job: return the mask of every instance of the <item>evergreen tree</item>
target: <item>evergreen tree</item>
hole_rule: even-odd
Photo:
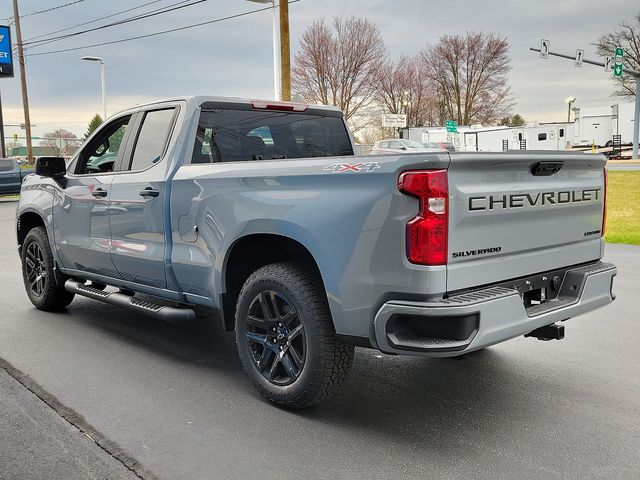
[[[88,125],[88,129],[86,133],[85,134],[84,139],[88,138],[103,122],[102,118],[99,114],[95,114],[90,121]]]

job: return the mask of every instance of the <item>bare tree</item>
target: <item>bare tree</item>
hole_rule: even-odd
[[[433,125],[437,120],[436,103],[431,82],[425,72],[428,67],[420,55],[412,57],[401,56],[397,61],[388,60],[380,67],[374,78],[376,87],[376,99],[385,111],[389,113],[405,113],[407,117],[407,126],[412,127],[426,125]]]
[[[427,67],[426,73],[432,81],[439,101],[440,114],[451,120],[455,120],[460,124],[468,125],[474,123],[490,124],[509,115],[511,109],[514,105],[508,83],[508,74],[511,68],[508,52],[509,45],[506,38],[491,34],[469,32],[465,35],[443,35],[435,45],[428,46],[420,53]]]
[[[342,18],[335,17],[330,27],[322,20],[316,20],[303,34],[299,51],[295,54],[292,70],[292,87],[295,94],[307,102],[339,106],[344,113],[346,120],[353,124],[358,118],[362,120],[365,110],[371,105],[375,91],[373,77],[386,57],[386,47],[379,29],[368,20],[356,17]]]
[[[67,157],[73,155],[82,142],[77,138],[75,134],[64,129],[55,129],[54,131],[46,133],[40,142],[40,146],[53,148],[58,156],[63,156]]]
[[[631,23],[623,21],[620,25],[620,30],[602,35],[594,45],[599,56],[603,57],[614,56],[616,47],[622,47],[624,51],[624,67],[640,71],[640,11]],[[617,85],[616,95],[627,97],[635,97],[635,77],[628,75],[624,75],[621,77],[615,77],[614,81]]]

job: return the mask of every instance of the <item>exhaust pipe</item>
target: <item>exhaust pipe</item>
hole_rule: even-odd
[[[539,328],[532,331],[524,335],[526,337],[533,337],[539,340],[547,341],[552,340],[560,340],[564,338],[564,333],[565,329],[564,325],[551,324]]]

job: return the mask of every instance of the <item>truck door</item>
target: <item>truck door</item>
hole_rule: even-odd
[[[165,276],[165,219],[164,204],[166,192],[166,178],[168,170],[168,160],[164,158],[171,131],[174,125],[177,107],[163,108],[138,113],[130,142],[111,186],[111,193],[109,205],[109,215],[111,230],[111,258],[120,277],[125,280],[157,288],[165,288],[167,284]]]
[[[55,198],[52,212],[54,229],[55,247],[64,268],[102,275],[112,276],[116,273],[109,254],[110,237],[108,212],[110,189],[114,176],[114,166],[122,156],[129,132],[128,128],[132,115],[125,115],[114,119],[100,129],[94,137],[78,153],[70,165],[64,187]]]

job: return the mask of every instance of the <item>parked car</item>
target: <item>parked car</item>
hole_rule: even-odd
[[[455,147],[453,143],[449,142],[439,141],[441,142],[422,142],[425,147],[430,149],[445,150],[449,152],[454,152],[456,151]]]
[[[306,407],[323,401],[343,381],[353,362],[354,346],[373,348],[388,354],[452,358],[522,335],[546,340],[563,338],[565,320],[610,303],[616,266],[600,261],[604,253],[605,157],[567,152],[433,153],[391,153],[375,156],[354,156],[352,140],[341,112],[333,107],[214,97],[190,97],[141,105],[116,114],[97,129],[67,165],[62,158],[42,158],[23,183],[16,228],[26,294],[40,310],[59,310],[80,295],[165,321],[196,321],[195,306],[218,310],[224,329],[234,331],[240,360],[252,384],[266,399],[285,407]],[[108,151],[116,157],[112,171],[96,171],[91,165]]]
[[[387,140],[383,140],[375,142],[369,153],[372,154],[399,153],[416,153],[439,152],[443,149],[428,147],[419,142],[407,139],[391,139]]]
[[[29,174],[33,172],[33,169],[21,169],[19,162],[16,159],[0,158],[0,195],[15,194],[19,193],[23,179]]]

